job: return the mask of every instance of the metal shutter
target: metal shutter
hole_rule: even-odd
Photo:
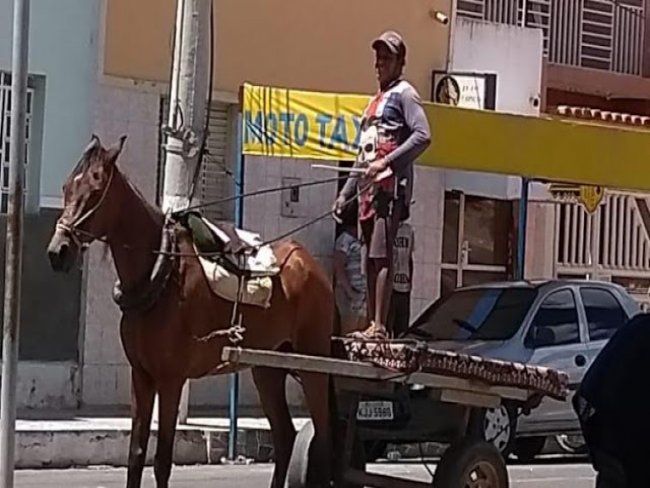
[[[206,146],[208,153],[203,161],[194,196],[201,202],[213,201],[234,195],[234,184],[231,151],[233,135],[230,113],[231,104],[213,101],[210,106],[209,119],[209,131]],[[206,207],[201,210],[206,217],[213,220],[223,220],[234,221],[234,202],[227,203]],[[164,150],[164,137],[161,133],[157,181],[158,181],[158,200],[162,202],[165,151]],[[169,108],[169,99],[167,95],[162,98],[160,117],[161,126],[166,122]]]

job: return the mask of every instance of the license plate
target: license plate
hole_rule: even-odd
[[[393,403],[389,401],[362,401],[358,403],[357,416],[357,420],[394,420]]]

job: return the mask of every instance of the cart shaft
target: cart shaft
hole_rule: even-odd
[[[500,403],[502,399],[526,401],[532,392],[521,388],[498,386],[492,386],[484,382],[462,378],[422,372],[406,373],[401,374],[372,364],[356,361],[291,353],[280,353],[272,351],[248,349],[227,346],[223,348],[222,360],[236,366],[260,366],[298,371],[313,372],[353,378],[395,382],[405,384],[415,384],[446,391],[445,399],[450,402],[472,404],[476,402],[479,407],[493,406]],[[454,391],[469,393],[465,395],[449,393]]]

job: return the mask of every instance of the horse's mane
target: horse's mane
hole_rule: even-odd
[[[161,209],[157,205],[151,204],[141,191],[131,180],[128,175],[115,166],[115,170],[119,172],[119,173],[127,184],[134,192],[145,206],[148,212],[155,216],[159,215],[163,213]]]

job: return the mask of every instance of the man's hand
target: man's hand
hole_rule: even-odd
[[[370,179],[374,179],[378,174],[385,170],[388,166],[387,162],[383,157],[369,164],[366,170],[365,174],[366,178]]]
[[[338,196],[335,201],[332,207],[332,211],[336,214],[340,214],[345,204],[345,198],[342,196]]]

